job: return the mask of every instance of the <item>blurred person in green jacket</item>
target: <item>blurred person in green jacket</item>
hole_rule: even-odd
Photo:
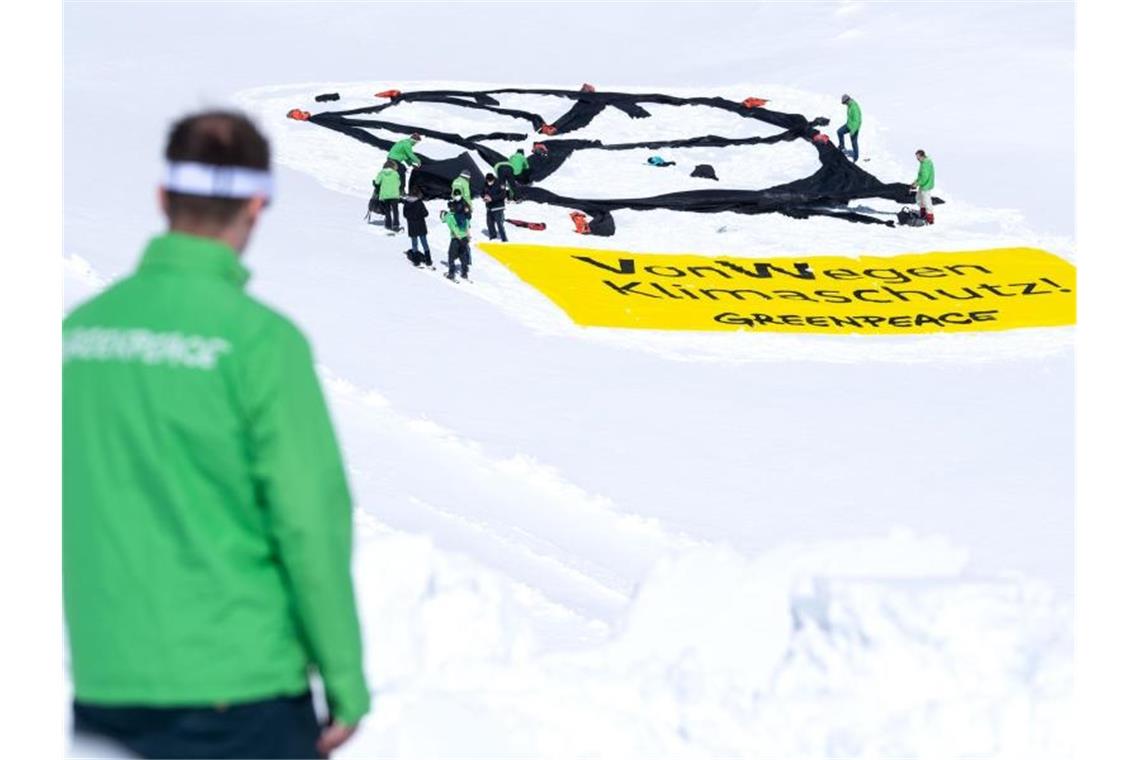
[[[352,537],[351,503],[343,465],[307,340],[291,321],[243,292],[249,274],[239,259],[272,194],[269,144],[248,119],[237,113],[207,112],[183,118],[170,129],[160,201],[170,229],[148,242],[137,270],[74,310],[63,324],[63,588],[74,691],[73,717],[77,736],[96,735],[142,757],[322,757],[348,740],[371,704],[362,666],[362,645],[350,568]],[[309,690],[311,674],[322,680],[331,720],[322,728]]]
[[[846,123],[840,127],[837,133],[840,150],[857,162],[859,158],[858,136],[862,121],[861,110],[857,102],[845,93],[841,98],[841,103],[846,106]],[[848,152],[845,147],[845,135],[851,135],[852,150]]]
[[[920,149],[915,152],[916,159],[919,163],[919,171],[913,183],[909,186],[916,191],[916,202],[919,207],[920,213],[927,224],[934,224],[934,217],[931,209],[933,205],[931,193],[934,187],[934,180],[935,174],[933,161],[926,154],[924,150]]]

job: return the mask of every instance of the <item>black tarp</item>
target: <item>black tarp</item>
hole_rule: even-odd
[[[607,145],[597,140],[552,139],[534,135],[548,151],[531,155],[530,185],[518,188],[519,199],[579,210],[591,215],[591,231],[596,225],[602,235],[613,229],[613,209],[667,209],[702,213],[731,212],[748,214],[779,213],[796,218],[830,216],[855,222],[894,225],[892,221],[846,207],[850,200],[878,198],[905,204],[913,201],[914,195],[904,183],[884,183],[848,160],[832,143],[817,140],[819,127],[828,124],[828,120],[745,105],[719,97],[680,97],[651,93],[586,92],[566,90],[506,88],[473,92],[443,90],[404,93],[381,105],[312,115],[310,122],[342,133],[387,151],[393,143],[369,131],[377,128],[403,135],[415,131],[474,153],[490,167],[506,158],[484,143],[491,141],[522,142],[528,137],[515,133],[496,133],[467,136],[371,118],[403,102],[431,102],[484,110],[529,122],[536,132],[546,123],[542,115],[500,107],[495,94],[530,94],[554,96],[573,101],[570,107],[554,124],[557,135],[583,128],[608,107],[616,108],[632,118],[652,118],[642,104],[709,107],[734,113],[781,129],[775,135],[735,138],[701,135],[683,139]],[[777,186],[760,189],[706,189],[620,199],[564,197],[536,185],[556,172],[576,150],[623,150],[770,144],[796,140],[808,141],[816,150],[821,166],[809,176]],[[447,197],[451,181],[462,167],[471,171],[473,195],[481,191],[483,172],[469,153],[440,161],[421,155],[425,166],[415,172],[426,198]]]
[[[470,187],[473,198],[481,196],[484,185],[484,176],[469,153],[462,153],[453,158],[442,160],[424,161],[420,167],[413,169],[409,177],[409,189],[418,189],[426,200],[450,198],[452,181],[465,169],[470,173]]]

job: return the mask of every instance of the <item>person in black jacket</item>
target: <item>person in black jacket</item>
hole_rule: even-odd
[[[426,220],[428,213],[420,190],[414,189],[402,199],[404,204],[404,214],[407,224],[407,229],[412,247],[408,254],[411,261],[418,266],[434,267],[428,242]]]
[[[504,223],[507,188],[505,184],[497,180],[494,174],[488,173],[485,177],[483,199],[486,205],[487,233],[490,240],[499,239],[503,242],[508,242]]]

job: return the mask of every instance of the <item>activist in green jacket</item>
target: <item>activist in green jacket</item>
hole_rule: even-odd
[[[513,174],[517,176],[521,175],[524,171],[529,169],[529,163],[523,151],[520,149],[509,157],[508,162],[512,169]]]
[[[449,211],[441,213],[441,218],[447,226],[451,235],[448,252],[448,269],[445,277],[455,282],[457,273],[464,280],[468,280],[471,261],[469,242],[469,219]]]
[[[851,138],[852,148],[849,155],[853,161],[859,161],[859,133],[861,126],[861,110],[855,99],[845,93],[841,98],[841,103],[845,104],[847,115],[845,124],[837,130],[838,144],[839,150],[847,154],[845,139],[848,134]]]
[[[414,147],[420,139],[419,133],[413,133],[410,137],[397,141],[389,151],[387,155],[387,159],[417,167],[421,165],[421,160],[414,154]]]
[[[350,572],[351,503],[342,462],[307,340],[289,320],[250,297],[242,289],[249,276],[233,248],[218,239],[171,231],[150,241],[136,272],[74,310],[63,323],[63,563],[64,597],[76,700],[106,706],[218,706],[308,692],[310,666],[320,671],[333,717],[353,725],[368,711],[370,699],[362,668],[362,646]]]
[[[919,171],[913,184],[918,190],[928,191],[933,190],[935,174],[932,160],[924,154],[919,159]]]
[[[451,186],[451,194],[454,199],[458,193],[469,206],[472,200],[469,178],[462,173],[454,179]]]
[[[861,127],[861,111],[860,107],[854,98],[849,97],[846,104],[847,110],[846,127],[850,133],[857,133]]]
[[[401,183],[399,174],[394,168],[386,167],[380,170],[374,181],[379,188],[378,193],[379,200],[391,200],[398,199],[401,195]]]

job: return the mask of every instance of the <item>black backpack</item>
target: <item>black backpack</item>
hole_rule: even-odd
[[[908,226],[920,227],[926,225],[926,221],[918,210],[908,206],[899,211],[897,215],[899,225]]]
[[[719,181],[719,179],[716,175],[714,167],[707,164],[699,164],[694,169],[690,175],[691,177],[706,178]]]

